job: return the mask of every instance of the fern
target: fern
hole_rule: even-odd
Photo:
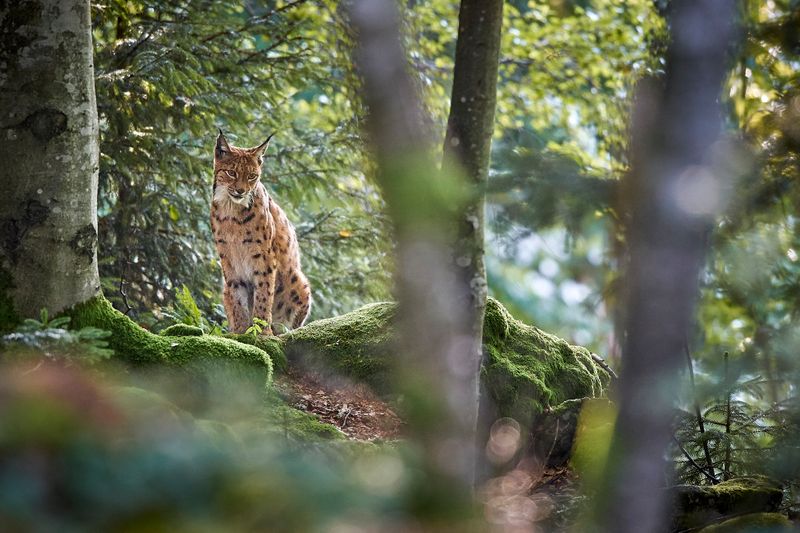
[[[178,323],[199,327],[206,334],[218,335],[223,333],[222,326],[204,317],[191,292],[186,285],[183,285],[175,291],[175,303],[167,309],[162,311],[163,317],[162,324],[164,327]]]

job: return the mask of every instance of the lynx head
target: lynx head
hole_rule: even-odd
[[[260,179],[263,156],[273,135],[261,144],[253,148],[238,148],[229,144],[220,130],[214,151],[214,199],[221,202],[230,201],[242,205],[249,205],[254,191]]]

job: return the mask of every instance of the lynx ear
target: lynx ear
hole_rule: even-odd
[[[219,129],[219,134],[216,141],[215,152],[215,158],[221,158],[231,153],[230,147],[221,129]]]
[[[251,152],[255,154],[260,158],[262,158],[268,147],[271,140],[275,133],[273,133],[260,145],[252,149],[251,148]]]

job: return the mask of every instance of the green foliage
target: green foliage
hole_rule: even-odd
[[[221,272],[207,220],[212,188],[211,157],[216,127],[222,127],[237,146],[256,145],[272,132],[277,132],[265,161],[264,182],[296,226],[305,265],[314,292],[316,317],[331,314],[386,295],[388,277],[385,262],[388,245],[379,196],[361,172],[361,148],[354,131],[358,111],[347,97],[351,81],[348,55],[339,45],[343,35],[334,3],[323,0],[267,3],[158,0],[123,2],[109,0],[93,4],[96,86],[100,118],[99,253],[104,292],[118,309],[140,312],[173,302],[173,290],[184,285],[191,287],[201,309],[215,322],[222,322],[224,315],[212,304],[219,301]]]
[[[214,334],[218,335],[222,333],[222,325],[206,318],[201,311],[190,290],[186,285],[182,285],[175,292],[175,299],[173,303],[162,311],[163,318],[159,321],[161,324],[170,322],[174,325],[181,324],[194,327],[199,328],[202,333]]]
[[[25,319],[13,332],[3,336],[0,342],[5,351],[5,358],[20,358],[43,357],[49,360],[93,364],[111,357],[114,352],[108,348],[107,338],[112,334],[108,331],[91,326],[87,326],[74,330],[69,329],[71,318],[66,315],[50,319],[46,309],[41,309],[39,320]]]
[[[265,329],[269,331],[271,327],[270,323],[264,320],[257,317],[253,317],[253,324],[245,331],[245,335],[260,336]]]

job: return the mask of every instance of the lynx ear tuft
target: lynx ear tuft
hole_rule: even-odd
[[[252,153],[256,154],[260,158],[262,158],[268,147],[271,140],[276,133],[272,133],[262,144],[252,149]]]
[[[215,152],[215,157],[220,158],[230,154],[231,150],[229,145],[221,129],[219,129],[219,134],[216,141]]]

